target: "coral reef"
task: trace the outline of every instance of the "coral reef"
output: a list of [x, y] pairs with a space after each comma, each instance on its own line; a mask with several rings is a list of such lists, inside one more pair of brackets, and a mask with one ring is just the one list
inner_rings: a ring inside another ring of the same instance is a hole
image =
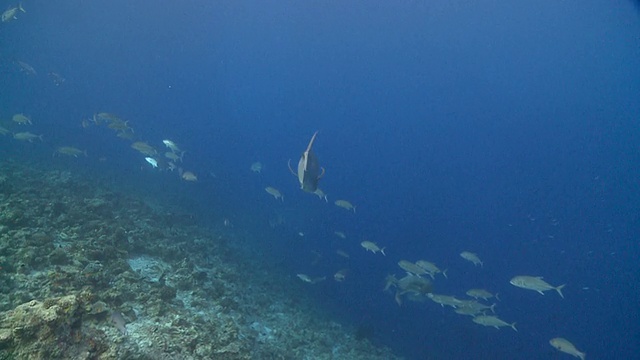
[[42, 171], [4, 160], [0, 194], [0, 306], [0, 359], [343, 359], [397, 359], [388, 349], [373, 346], [367, 339], [358, 340], [353, 332], [318, 315], [318, 310], [303, 295], [287, 296], [292, 290], [290, 283], [278, 276], [269, 276], [259, 263], [234, 256], [222, 235], [197, 227], [188, 216], [153, 205], [113, 187], [100, 185], [65, 171]]

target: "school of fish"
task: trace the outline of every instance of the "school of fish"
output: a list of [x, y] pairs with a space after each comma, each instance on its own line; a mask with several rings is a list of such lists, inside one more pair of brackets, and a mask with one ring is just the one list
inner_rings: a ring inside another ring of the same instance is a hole
[[[473, 323], [485, 327], [498, 329], [509, 328], [517, 333], [516, 322], [503, 320], [496, 315], [496, 308], [507, 307], [501, 303], [497, 292], [478, 287], [469, 289], [465, 293], [467, 299], [454, 295], [434, 293], [435, 281], [448, 281], [447, 268], [441, 269], [434, 262], [417, 258], [415, 253], [412, 259], [398, 259], [397, 266], [403, 274], [399, 276], [390, 268], [390, 274], [384, 278], [381, 287], [385, 293], [390, 293], [398, 306], [403, 306], [406, 301], [430, 301], [440, 306], [449, 308], [459, 315], [469, 317]], [[144, 138], [144, 131], [136, 132], [129, 121], [112, 112], [97, 112], [79, 121], [82, 128], [104, 128], [114, 133], [116, 137], [126, 140], [133, 156], [137, 156], [141, 171], [161, 173], [176, 173], [179, 180], [196, 183], [199, 179], [197, 173], [184, 167], [186, 151], [175, 141], [167, 138], [153, 142]], [[306, 193], [314, 194], [325, 203], [329, 202], [327, 194], [318, 186], [326, 172], [314, 150], [314, 146], [319, 139], [319, 132], [315, 130], [301, 154], [296, 167], [292, 166], [290, 159], [287, 164], [290, 171], [297, 181], [298, 188]], [[38, 127], [38, 117], [22, 112], [16, 112], [6, 121], [0, 120], [0, 135], [11, 135], [15, 140], [27, 143], [38, 143], [47, 141], [47, 136], [29, 129]], [[328, 278], [347, 287], [350, 281], [357, 281], [348, 266], [351, 255], [340, 247], [335, 247], [335, 255], [340, 259], [333, 273], [310, 276], [302, 271], [294, 276], [304, 284], [319, 286]], [[543, 295], [552, 289], [564, 300], [563, 290], [566, 284], [552, 285], [540, 275], [514, 275], [509, 282], [514, 287]], [[379, 243], [361, 237], [359, 244], [362, 249], [357, 255], [370, 261], [382, 261], [387, 255], [388, 240], [381, 239]], [[57, 158], [91, 159], [90, 153], [99, 153], [98, 149], [90, 151], [70, 144], [51, 144], [54, 151], [51, 158]], [[558, 351], [585, 360], [586, 354], [564, 337], [555, 337], [549, 340], [549, 344]], [[2, 14], [2, 23], [8, 23], [18, 20], [28, 13], [19, 2], [7, 8]], [[349, 200], [340, 198], [332, 202], [336, 206], [346, 218], [356, 216], [356, 206]], [[284, 206], [283, 192], [271, 184], [264, 184], [264, 191], [273, 198], [269, 206]], [[480, 272], [485, 265], [477, 253], [465, 250], [459, 253], [459, 257], [471, 264]], [[38, 76], [37, 70], [25, 61], [15, 60], [16, 69], [27, 76]], [[247, 167], [253, 174], [261, 176], [269, 171], [261, 161], [255, 161]], [[346, 247], [350, 242], [343, 230], [333, 230], [334, 240]], [[66, 79], [56, 72], [50, 70], [46, 75], [57, 86], [63, 85]], [[322, 254], [316, 253], [310, 267], [323, 260]], [[286, 223], [285, 218], [280, 215], [275, 223], [279, 225]], [[98, 161], [106, 161], [109, 157], [96, 155]], [[229, 226], [230, 222], [226, 217], [223, 226]], [[303, 238], [305, 233], [299, 230], [298, 235]], [[289, 189], [284, 183], [279, 188]], [[462, 267], [456, 266], [454, 271]]]

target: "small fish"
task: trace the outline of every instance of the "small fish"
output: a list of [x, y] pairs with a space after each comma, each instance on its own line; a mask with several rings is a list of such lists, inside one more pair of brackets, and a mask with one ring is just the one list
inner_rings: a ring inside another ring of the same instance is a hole
[[151, 157], [145, 157], [146, 162], [148, 162], [153, 168], [157, 168], [158, 166], [157, 160]]
[[309, 276], [305, 274], [297, 274], [296, 276], [301, 280], [308, 283], [313, 284], [317, 283], [326, 279], [326, 277], [322, 277], [314, 278], [313, 279]]
[[349, 211], [353, 210], [354, 214], [356, 211], [356, 207], [346, 200], [336, 200], [335, 203], [336, 206], [343, 208]]
[[476, 299], [480, 298], [486, 301], [493, 297], [494, 297], [498, 300], [500, 300], [497, 292], [495, 295], [486, 290], [482, 289], [471, 289], [466, 292], [466, 296], [467, 295]]
[[175, 162], [179, 161], [181, 162], [184, 160], [182, 160], [184, 153], [183, 151], [179, 156], [177, 153], [170, 151], [168, 151], [164, 153], [165, 157]]
[[181, 152], [181, 151], [177, 145], [172, 141], [167, 139], [166, 139], [162, 141], [164, 145], [168, 148], [173, 152]]
[[53, 155], [58, 154], [76, 157], [77, 158], [78, 156], [83, 154], [86, 158], [87, 156], [87, 152], [74, 147], [68, 146], [62, 146], [57, 148], [55, 153]]
[[181, 176], [182, 179], [186, 181], [189, 181], [194, 182], [198, 180], [197, 176], [194, 173], [190, 171], [184, 171]]
[[341, 231], [335, 231], [334, 234], [338, 237], [342, 239], [346, 239], [346, 237], [347, 237], [345, 233]]
[[313, 135], [306, 149], [302, 154], [298, 164], [297, 173], [293, 171], [289, 159], [288, 165], [292, 174], [298, 178], [302, 190], [313, 193], [317, 190], [318, 182], [323, 176], [325, 172], [325, 169], [319, 166], [318, 159], [312, 151], [312, 147], [318, 133], [317, 130]]
[[59, 86], [63, 84], [66, 80], [66, 79], [59, 74], [55, 72], [50, 72], [47, 74], [50, 79], [55, 85], [55, 86]]
[[2, 13], [1, 20], [3, 22], [9, 22], [17, 19], [17, 15], [18, 11], [20, 11], [24, 13], [26, 13], [25, 9], [22, 6], [19, 2], [17, 6], [10, 7], [5, 11]]
[[483, 304], [475, 300], [461, 300], [461, 304], [457, 307], [461, 309], [465, 308], [476, 311], [476, 314], [483, 313], [487, 310], [491, 310], [491, 312], [495, 314], [495, 306], [498, 304], [492, 304], [491, 306]]
[[470, 307], [466, 307], [462, 306], [464, 307], [459, 307], [455, 308], [454, 312], [458, 313], [456, 314], [471, 316], [475, 317], [476, 316], [481, 315], [484, 313], [482, 311], [475, 308]]
[[28, 76], [32, 76], [37, 75], [37, 73], [35, 69], [29, 64], [25, 62], [16, 59], [15, 64], [19, 66], [20, 72], [24, 73]]
[[116, 134], [117, 137], [128, 140], [132, 140], [134, 137], [134, 135], [133, 130], [128, 130], [126, 131], [121, 131]]
[[263, 166], [261, 162], [255, 162], [251, 164], [250, 169], [253, 172], [259, 174], [261, 173]]
[[446, 305], [455, 308], [456, 308], [464, 303], [462, 301], [458, 299], [453, 296], [436, 294], [431, 293], [426, 295], [433, 301], [438, 304], [439, 304], [443, 307]]
[[407, 273], [412, 274], [419, 277], [421, 275], [425, 275], [429, 273], [423, 268], [409, 261], [405, 260], [400, 260], [398, 263], [399, 267], [406, 271]]
[[471, 252], [465, 251], [464, 251], [460, 253], [460, 256], [464, 259], [471, 262], [476, 266], [479, 264], [482, 268], [483, 264], [483, 263], [477, 255], [477, 254]]
[[417, 262], [416, 260], [416, 265], [426, 270], [432, 278], [432, 279], [435, 278], [435, 274], [441, 273], [446, 279], [447, 277], [447, 268], [443, 271], [438, 268], [434, 263], [424, 260], [418, 260]]
[[345, 280], [349, 270], [347, 269], [341, 269], [334, 274], [334, 280], [338, 282], [342, 282]]
[[130, 146], [134, 149], [138, 151], [144, 155], [151, 156], [153, 156], [157, 154], [157, 150], [145, 142], [137, 141], [139, 142], [135, 142]]
[[21, 113], [20, 114], [16, 114], [14, 116], [13, 114], [12, 121], [17, 123], [21, 125], [27, 125], [27, 124], [31, 125], [32, 123], [31, 119], [27, 116]]
[[10, 132], [9, 130], [1, 126], [0, 127], [0, 135], [5, 135]]
[[265, 190], [268, 194], [272, 195], [276, 200], [281, 199], [279, 200], [284, 201], [283, 195], [281, 194], [279, 190], [273, 187], [269, 186], [270, 187], [266, 187]]
[[336, 251], [337, 255], [338, 255], [344, 258], [348, 258], [350, 257], [349, 254], [344, 251], [344, 250], [339, 249], [337, 250]]
[[113, 311], [110, 316], [110, 320], [116, 327], [116, 328], [120, 331], [121, 335], [127, 336], [126, 322], [122, 314], [116, 311]]
[[370, 241], [361, 241], [361, 245], [366, 251], [370, 251], [375, 254], [378, 252], [382, 252], [382, 255], [386, 256], [385, 251], [384, 253], [385, 247], [381, 248], [375, 243]]
[[512, 328], [513, 330], [517, 332], [517, 328], [515, 326], [516, 323], [514, 322], [510, 324], [502, 320], [495, 316], [481, 315], [473, 318], [473, 322], [485, 326], [491, 326], [497, 328], [495, 329], [500, 329], [500, 327], [508, 326]]
[[21, 133], [16, 133], [13, 135], [14, 139], [24, 141], [33, 142], [33, 139], [39, 138], [42, 142], [43, 136], [44, 135], [36, 135], [29, 132], [19, 132]]
[[559, 295], [564, 298], [563, 294], [561, 290], [567, 285], [565, 284], [555, 287], [549, 284], [540, 276], [523, 276], [525, 275], [513, 277], [510, 281], [510, 283], [515, 286], [521, 288], [536, 291], [544, 296], [544, 291], [552, 290], [556, 290]]
[[117, 119], [110, 120], [111, 122], [106, 126], [109, 128], [116, 131], [121, 132], [133, 132], [132, 128], [128, 126], [128, 121], [123, 121], [122, 119], [116, 118]]
[[100, 112], [95, 114], [94, 115], [93, 119], [97, 126], [98, 125], [102, 122], [120, 122], [118, 123], [124, 122], [120, 117], [112, 113], [104, 112]]
[[550, 345], [560, 351], [573, 356], [582, 359], [580, 360], [585, 360], [586, 354], [580, 351], [570, 342], [566, 339], [558, 337], [552, 339], [549, 341]]
[[315, 192], [314, 190], [314, 194], [318, 196], [320, 199], [324, 199], [326, 203], [327, 201], [328, 203], [328, 199], [326, 194], [319, 188], [317, 188]]

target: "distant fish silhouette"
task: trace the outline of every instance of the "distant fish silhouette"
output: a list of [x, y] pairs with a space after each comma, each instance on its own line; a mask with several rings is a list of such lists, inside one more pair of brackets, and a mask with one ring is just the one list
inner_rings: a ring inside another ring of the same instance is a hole
[[318, 160], [314, 153], [312, 151], [312, 147], [318, 132], [317, 130], [312, 137], [306, 149], [302, 154], [298, 164], [297, 174], [290, 165], [291, 160], [289, 160], [288, 165], [290, 170], [294, 176], [297, 176], [299, 182], [302, 190], [314, 193], [318, 188], [318, 181], [325, 174], [325, 169], [320, 167]]

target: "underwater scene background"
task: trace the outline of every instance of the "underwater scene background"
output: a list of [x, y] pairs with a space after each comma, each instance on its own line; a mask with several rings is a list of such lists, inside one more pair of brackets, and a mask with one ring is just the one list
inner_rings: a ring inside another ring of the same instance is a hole
[[[3, 1], [0, 40], [0, 359], [74, 358], [79, 359], [537, 359], [586, 358], [633, 359], [640, 351], [640, 212], [640, 25], [637, 1], [509, 1], [69, 1]], [[312, 151], [324, 173], [313, 173], [321, 193], [302, 191], [297, 166], [316, 130]], [[470, 289], [489, 293], [475, 299]], [[531, 276], [521, 284], [516, 276]]]

